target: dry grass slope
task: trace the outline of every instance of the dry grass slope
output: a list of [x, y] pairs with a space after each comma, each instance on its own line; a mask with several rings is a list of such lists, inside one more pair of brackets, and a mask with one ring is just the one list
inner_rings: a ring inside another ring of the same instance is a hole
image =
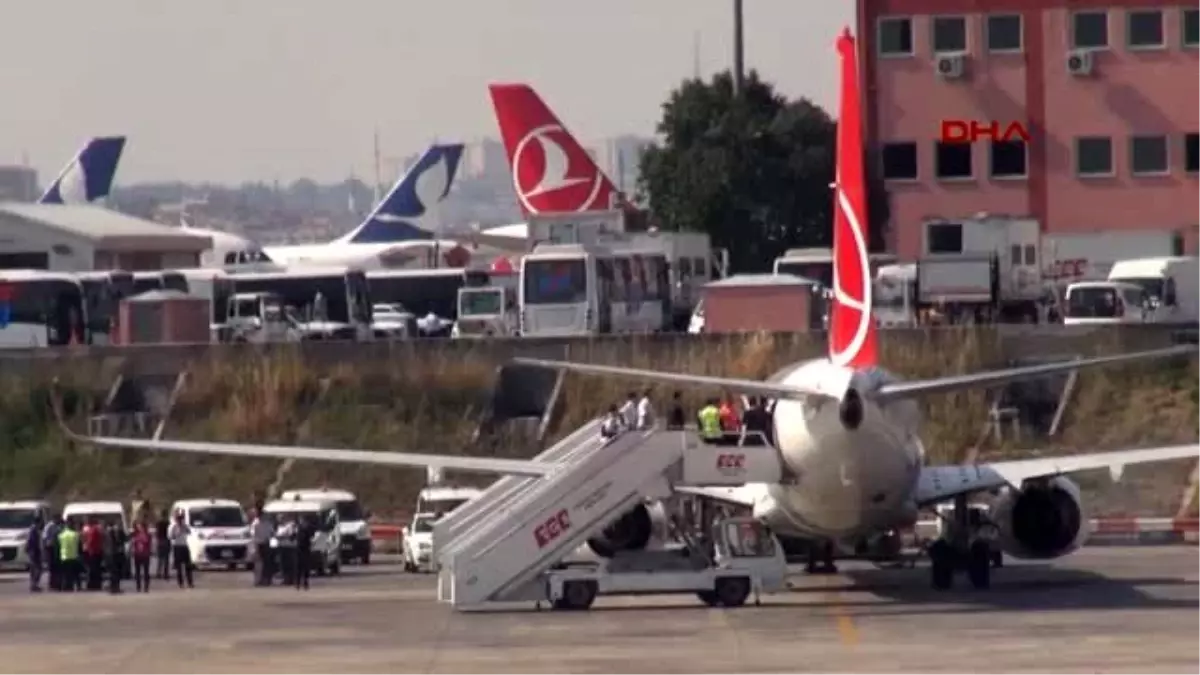
[[[390, 360], [322, 369], [308, 368], [297, 353], [195, 363], [166, 435], [178, 438], [450, 453], [464, 453], [489, 398], [498, 363], [483, 349], [476, 352], [422, 352], [421, 359], [400, 351]], [[135, 485], [158, 503], [181, 497], [219, 494], [247, 500], [277, 479], [279, 461], [101, 451], [70, 447], [55, 427], [46, 405], [50, 379], [58, 375], [69, 394], [68, 406], [78, 426], [109, 383], [98, 369], [73, 364], [69, 370], [0, 380], [0, 499], [44, 494], [57, 498], [126, 498]], [[1097, 370], [1082, 375], [1062, 433], [1046, 450], [1068, 452], [1196, 440], [1198, 424], [1197, 362], [1143, 365]], [[702, 343], [680, 343], [665, 351], [641, 340], [570, 347], [570, 359], [762, 379], [794, 361], [819, 355], [820, 346], [809, 340], [759, 335]], [[895, 372], [910, 377], [969, 371], [1002, 363], [999, 346], [990, 332], [961, 331], [932, 332], [923, 341], [883, 342], [881, 359]], [[294, 486], [325, 481], [357, 491], [378, 514], [407, 511], [424, 479], [420, 471], [298, 462], [287, 470], [284, 484]], [[925, 401], [925, 441], [934, 461], [958, 461], [980, 441], [987, 403], [980, 391], [933, 397]], [[1123, 484], [1112, 487], [1107, 476], [1085, 476], [1084, 485], [1102, 500], [1103, 510], [1173, 513], [1191, 467], [1169, 466], [1129, 469]], [[626, 394], [636, 383], [571, 376], [564, 386], [565, 413], [553, 433], [562, 435]], [[978, 447], [984, 457], [1026, 453], [1022, 448], [988, 445]], [[505, 454], [528, 457], [533, 449], [507, 448]], [[1121, 349], [1116, 343], [1095, 345], [1094, 352]], [[671, 392], [656, 387], [655, 396], [664, 401]]]

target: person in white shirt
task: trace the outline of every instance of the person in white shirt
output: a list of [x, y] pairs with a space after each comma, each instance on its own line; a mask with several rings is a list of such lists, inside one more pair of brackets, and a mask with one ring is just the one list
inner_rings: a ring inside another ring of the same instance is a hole
[[288, 514], [283, 517], [283, 522], [276, 531], [275, 537], [276, 543], [277, 558], [276, 563], [282, 575], [284, 586], [291, 585], [294, 580], [293, 576], [295, 571], [297, 525], [294, 515]]
[[269, 586], [274, 575], [274, 568], [270, 543], [275, 533], [275, 528], [271, 516], [260, 511], [255, 511], [256, 516], [252, 523], [251, 530], [252, 538], [254, 543], [256, 560], [254, 569], [256, 586]]
[[182, 510], [177, 510], [175, 514], [175, 520], [171, 525], [168, 531], [168, 537], [172, 546], [173, 560], [175, 565], [178, 587], [183, 588], [186, 580], [187, 588], [194, 588], [193, 577], [193, 568], [188, 545], [188, 537], [191, 531], [189, 526], [184, 522], [184, 514]]
[[621, 407], [619, 413], [624, 423], [626, 429], [632, 429], [636, 427], [637, 421], [637, 397], [635, 392], [629, 392], [627, 399]]
[[636, 407], [637, 429], [645, 430], [650, 428], [654, 423], [654, 412], [652, 403], [650, 397], [650, 390], [645, 390]]

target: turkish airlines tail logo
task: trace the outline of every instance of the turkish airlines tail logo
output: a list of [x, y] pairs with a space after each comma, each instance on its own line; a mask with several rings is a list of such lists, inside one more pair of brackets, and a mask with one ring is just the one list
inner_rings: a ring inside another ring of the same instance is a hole
[[613, 184], [532, 88], [524, 84], [491, 84], [489, 90], [513, 175], [514, 188], [525, 216], [545, 212], [577, 212], [605, 210], [617, 207], [618, 192]]
[[833, 303], [829, 331], [830, 360], [837, 365], [854, 368], [870, 367], [877, 363], [876, 335], [872, 310], [871, 283], [867, 239], [861, 115], [855, 40], [847, 28], [838, 39], [837, 46], [841, 63], [841, 83], [840, 112], [837, 126], [834, 231]]

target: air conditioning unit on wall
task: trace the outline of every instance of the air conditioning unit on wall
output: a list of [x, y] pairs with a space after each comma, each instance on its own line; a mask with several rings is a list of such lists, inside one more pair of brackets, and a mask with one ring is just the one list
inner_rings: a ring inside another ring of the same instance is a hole
[[1066, 65], [1069, 74], [1079, 77], [1089, 76], [1093, 73], [1094, 63], [1094, 56], [1092, 51], [1088, 50], [1073, 50], [1067, 53], [1067, 61]]
[[938, 76], [944, 79], [959, 79], [965, 76], [966, 72], [966, 58], [965, 54], [959, 53], [943, 53], [935, 55], [935, 68]]

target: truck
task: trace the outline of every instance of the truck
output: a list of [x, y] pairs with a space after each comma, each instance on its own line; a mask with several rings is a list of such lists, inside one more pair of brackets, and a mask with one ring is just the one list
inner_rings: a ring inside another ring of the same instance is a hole
[[802, 332], [822, 329], [825, 304], [822, 286], [815, 281], [788, 274], [736, 275], [705, 285], [702, 308], [689, 332], [724, 333], [767, 331]]
[[466, 284], [457, 290], [457, 317], [451, 333], [451, 338], [484, 337], [510, 337], [518, 334], [519, 310], [517, 291], [518, 274], [510, 267], [502, 273], [495, 270], [485, 275], [466, 274]]
[[936, 307], [945, 314], [945, 318], [949, 323], [984, 322], [991, 318], [994, 310], [1001, 304], [998, 259], [992, 254], [936, 254], [923, 257], [916, 263], [916, 275], [914, 289], [917, 307], [922, 308]]
[[1075, 282], [1067, 287], [1064, 318], [1064, 324], [1155, 323], [1174, 324], [1192, 324], [1197, 322], [1200, 306], [1200, 267], [1196, 256], [1172, 256], [1121, 260], [1113, 264], [1105, 281]]
[[687, 541], [681, 548], [623, 552], [604, 560], [561, 563], [545, 573], [544, 597], [537, 600], [560, 610], [585, 610], [591, 607], [596, 597], [602, 595], [638, 595], [676, 593], [693, 593], [704, 604], [711, 607], [741, 607], [752, 595], [757, 605], [761, 594], [786, 590], [787, 564], [782, 547], [776, 537], [757, 519], [746, 517], [720, 519], [712, 528], [712, 549]]
[[301, 326], [278, 293], [265, 292], [235, 293], [228, 297], [224, 324], [219, 327], [219, 341], [224, 342], [253, 343], [299, 342], [303, 336]]

